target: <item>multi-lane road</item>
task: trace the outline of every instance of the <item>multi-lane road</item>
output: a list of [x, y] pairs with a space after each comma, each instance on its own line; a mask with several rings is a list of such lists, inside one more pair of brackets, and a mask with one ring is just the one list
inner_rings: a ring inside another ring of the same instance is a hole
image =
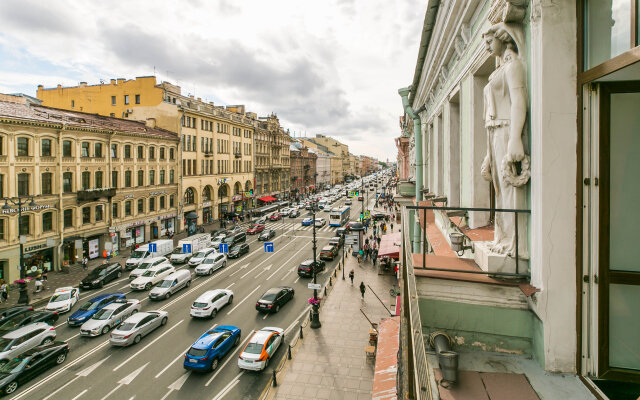
[[[191, 286], [180, 291], [167, 300], [157, 302], [149, 300], [147, 291], [135, 292], [129, 289], [128, 274], [99, 290], [85, 291], [71, 312], [75, 311], [84, 301], [99, 294], [124, 291], [128, 298], [136, 298], [142, 302], [142, 311], [160, 309], [169, 312], [169, 322], [142, 339], [139, 344], [124, 348], [110, 346], [107, 335], [94, 338], [79, 336], [79, 328], [68, 327], [65, 320], [70, 313], [63, 315], [56, 327], [57, 340], [67, 341], [71, 349], [66, 363], [45, 373], [16, 391], [10, 399], [68, 400], [145, 399], [257, 399], [267, 383], [271, 369], [261, 372], [241, 371], [237, 365], [238, 355], [252, 332], [268, 326], [285, 328], [285, 339], [287, 343], [292, 339], [301, 321], [308, 317], [308, 299], [313, 293], [307, 287], [309, 278], [298, 278], [297, 268], [301, 261], [312, 257], [312, 227], [301, 227], [301, 220], [309, 213], [302, 210], [300, 217], [295, 219], [286, 217], [281, 221], [267, 222], [267, 228], [276, 229], [277, 235], [274, 239], [275, 253], [265, 253], [262, 242], [257, 241], [258, 235], [248, 236], [250, 254], [228, 262], [226, 268], [217, 270], [212, 276], [194, 277]], [[183, 369], [184, 354], [195, 340], [205, 331], [216, 325], [234, 325], [242, 328], [241, 343], [222, 360], [216, 371], [209, 373], [190, 372]], [[233, 303], [222, 309], [214, 319], [197, 320], [189, 316], [190, 305], [203, 292], [217, 288], [231, 289], [234, 293]], [[255, 303], [266, 290], [276, 286], [292, 286], [295, 290], [295, 297], [276, 314], [260, 314], [255, 309]], [[334, 234], [336, 228], [328, 226], [328, 212], [319, 211], [315, 216], [327, 219], [327, 225], [316, 229], [318, 253]], [[327, 263], [327, 269], [318, 276], [318, 282], [325, 284], [338, 260]], [[352, 218], [359, 216], [362, 202], [353, 202]], [[281, 346], [275, 357], [277, 361], [286, 354], [285, 346]], [[344, 205], [344, 198], [331, 206]], [[176, 268], [190, 268], [184, 264]]]

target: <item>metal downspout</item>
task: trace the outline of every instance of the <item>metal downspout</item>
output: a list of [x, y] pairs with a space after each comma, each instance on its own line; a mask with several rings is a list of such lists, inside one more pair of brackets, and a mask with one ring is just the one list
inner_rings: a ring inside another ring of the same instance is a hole
[[[423, 174], [422, 164], [423, 166], [422, 141], [421, 121], [418, 113], [425, 109], [423, 107], [416, 112], [409, 103], [408, 96], [412, 89], [412, 85], [408, 87], [399, 89], [398, 92], [402, 99], [403, 108], [409, 117], [413, 119], [414, 124], [415, 146], [415, 176], [416, 180], [415, 191], [416, 206], [422, 200]], [[420, 226], [418, 218], [414, 218], [414, 227], [412, 237], [412, 241], [413, 253], [420, 253]]]
[[58, 142], [57, 146], [58, 154], [58, 180], [59, 178], [58, 187], [58, 228], [60, 237], [58, 247], [57, 245], [58, 260], [57, 271], [61, 270], [63, 259], [64, 230], [63, 217], [64, 212], [63, 207], [63, 164], [62, 155], [63, 133], [66, 128], [66, 124], [63, 123], [61, 128], [58, 132]]

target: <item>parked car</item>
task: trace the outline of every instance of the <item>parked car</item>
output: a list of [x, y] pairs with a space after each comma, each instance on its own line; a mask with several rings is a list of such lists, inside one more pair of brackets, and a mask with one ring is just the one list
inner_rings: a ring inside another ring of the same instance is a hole
[[336, 257], [338, 252], [338, 248], [335, 246], [331, 245], [327, 245], [322, 248], [319, 258], [325, 260], [332, 260]]
[[192, 257], [189, 261], [189, 267], [196, 267], [202, 262], [210, 255], [216, 252], [216, 249], [213, 247], [210, 247], [203, 249]]
[[0, 339], [0, 368], [13, 358], [39, 345], [47, 345], [53, 342], [56, 337], [56, 332], [54, 327], [44, 322], [36, 322], [22, 327], [13, 331], [4, 334]]
[[310, 226], [312, 224], [313, 220], [312, 218], [308, 217], [307, 217], [303, 219], [301, 223], [302, 226]]
[[253, 334], [239, 356], [238, 365], [241, 369], [258, 371], [263, 370], [268, 366], [271, 359], [279, 347], [284, 341], [284, 329], [275, 327], [266, 327]]
[[106, 306], [118, 299], [126, 299], [125, 293], [111, 293], [97, 296], [89, 300], [82, 305], [80, 307], [77, 311], [70, 315], [67, 322], [69, 326], [80, 326], [89, 319], [97, 312]]
[[95, 268], [91, 271], [88, 274], [81, 282], [82, 289], [101, 288], [108, 282], [118, 279], [122, 276], [123, 268], [119, 262], [112, 262], [111, 263], [103, 264]]
[[169, 262], [166, 257], [153, 257], [155, 258], [150, 258], [144, 262], [140, 263], [137, 268], [130, 272], [129, 279], [132, 280], [137, 278], [146, 272], [150, 268], [158, 266], [162, 264], [168, 264]]
[[241, 329], [237, 327], [228, 325], [219, 326], [207, 331], [197, 339], [195, 343], [191, 346], [185, 355], [183, 366], [186, 370], [205, 371], [212, 371], [216, 369], [220, 360], [231, 351], [231, 349], [239, 344], [241, 336]]
[[126, 346], [139, 343], [142, 338], [157, 328], [166, 325], [168, 321], [168, 313], [165, 311], [154, 311], [140, 312], [130, 316], [111, 333], [109, 341], [111, 345], [118, 346]]
[[122, 300], [117, 300], [101, 309], [82, 325], [80, 329], [80, 335], [93, 337], [108, 333], [110, 330], [118, 325], [128, 317], [133, 314], [137, 313], [141, 307], [141, 301], [134, 299], [120, 299]]
[[185, 287], [189, 287], [192, 279], [190, 271], [185, 269], [181, 269], [165, 277], [162, 282], [161, 282], [149, 292], [149, 298], [152, 300], [168, 299], [173, 294]]
[[289, 287], [282, 286], [278, 287], [272, 288], [266, 291], [262, 296], [256, 303], [256, 309], [260, 312], [278, 312], [282, 306], [292, 299], [295, 292], [293, 288]]
[[330, 238], [329, 243], [330, 245], [334, 245], [337, 248], [339, 248], [343, 246], [345, 240], [344, 235], [339, 235], [341, 236], [338, 236]]
[[214, 318], [217, 314], [217, 312], [225, 306], [231, 304], [233, 300], [233, 291], [226, 289], [214, 289], [206, 292], [199, 296], [192, 305], [190, 311], [190, 316], [201, 318], [205, 317], [210, 318]]
[[292, 209], [288, 214], [289, 218], [295, 218], [299, 217], [300, 213], [298, 209]]
[[196, 267], [195, 272], [196, 275], [211, 275], [216, 270], [220, 268], [225, 268], [227, 261], [227, 255], [219, 253], [212, 253], [206, 258]]
[[315, 271], [316, 274], [320, 272], [324, 271], [326, 265], [323, 260], [317, 260], [314, 265], [313, 259], [309, 259], [300, 263], [298, 270], [298, 275], [302, 277], [312, 277]]
[[282, 219], [283, 215], [279, 212], [275, 212], [269, 216], [269, 220], [272, 221], [277, 221]]
[[12, 394], [21, 386], [35, 377], [62, 363], [66, 360], [69, 349], [69, 345], [64, 342], [53, 342], [48, 344], [35, 347], [14, 358], [0, 368], [0, 393], [5, 394]]
[[63, 313], [68, 311], [75, 305], [79, 298], [79, 289], [71, 287], [60, 287], [55, 290], [46, 307], [44, 308], [48, 311], [54, 311], [58, 313]]
[[59, 317], [57, 312], [42, 310], [44, 311], [31, 311], [24, 313], [15, 315], [11, 317], [3, 319], [0, 323], [0, 335], [10, 332], [35, 322], [43, 322], [53, 326]]
[[174, 272], [175, 272], [175, 268], [169, 264], [163, 264], [156, 266], [149, 269], [143, 274], [130, 283], [130, 288], [134, 290], [150, 290], [152, 286], [153, 286], [160, 282], [167, 276]]
[[326, 222], [327, 221], [323, 218], [316, 218], [315, 222], [315, 226], [317, 227], [321, 227], [325, 226]]
[[258, 240], [261, 241], [266, 241], [270, 239], [276, 235], [276, 231], [272, 229], [269, 229], [265, 230], [259, 235]]
[[241, 243], [243, 244], [239, 244], [235, 245], [229, 249], [229, 252], [228, 257], [231, 258], [238, 258], [243, 255], [249, 253], [250, 247], [249, 249], [249, 244], [245, 243]]
[[265, 229], [265, 225], [261, 224], [254, 224], [248, 229], [247, 230], [247, 234], [252, 234], [250, 235], [256, 234], [261, 232]]
[[[169, 256], [174, 249], [174, 243], [172, 239], [164, 239], [160, 240], [157, 240], [151, 243], [144, 244], [132, 251], [130, 257], [126, 260], [125, 265], [127, 269], [135, 269], [140, 263], [144, 262], [149, 258], [164, 256]], [[155, 251], [151, 253], [150, 244], [155, 245]]]

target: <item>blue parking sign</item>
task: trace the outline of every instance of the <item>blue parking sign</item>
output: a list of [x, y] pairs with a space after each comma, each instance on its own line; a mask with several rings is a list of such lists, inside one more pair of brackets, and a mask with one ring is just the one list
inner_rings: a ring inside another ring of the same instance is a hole
[[157, 252], [157, 244], [155, 243], [150, 243], [149, 246], [149, 251], [150, 253], [154, 253]]
[[228, 253], [229, 249], [228, 244], [224, 243], [221, 243], [219, 246], [219, 252], [222, 253]]
[[272, 242], [265, 242], [264, 245], [264, 252], [267, 253], [273, 253], [274, 251], [274, 243]]
[[192, 245], [187, 243], [183, 243], [182, 250], [182, 251], [184, 254], [188, 254], [191, 253]]

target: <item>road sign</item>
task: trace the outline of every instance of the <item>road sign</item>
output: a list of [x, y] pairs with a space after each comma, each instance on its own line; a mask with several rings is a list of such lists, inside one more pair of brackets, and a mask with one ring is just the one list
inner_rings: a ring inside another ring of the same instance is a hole
[[274, 251], [274, 243], [272, 242], [265, 242], [264, 245], [264, 252], [267, 253], [273, 253]]
[[183, 243], [182, 250], [183, 253], [187, 254], [192, 252], [192, 246], [191, 244]]
[[345, 238], [345, 244], [348, 245], [354, 245], [358, 243], [358, 235], [356, 234], [354, 235], [346, 235]]
[[369, 218], [370, 216], [370, 211], [366, 210], [368, 211], [364, 211], [364, 216], [365, 218]]
[[228, 244], [224, 243], [221, 243], [219, 246], [219, 252], [224, 254], [229, 252], [229, 249]]
[[308, 283], [308, 287], [309, 289], [320, 290], [322, 289], [321, 284]]
[[155, 243], [150, 243], [149, 246], [149, 251], [150, 253], [154, 253], [157, 252], [157, 244]]

